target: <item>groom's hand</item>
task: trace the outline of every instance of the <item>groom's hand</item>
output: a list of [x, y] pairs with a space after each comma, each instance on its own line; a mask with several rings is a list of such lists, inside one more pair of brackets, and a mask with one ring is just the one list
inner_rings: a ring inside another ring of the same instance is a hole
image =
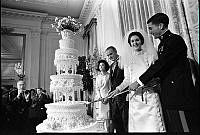
[[102, 102], [103, 104], [107, 104], [109, 100], [107, 97], [103, 99]]

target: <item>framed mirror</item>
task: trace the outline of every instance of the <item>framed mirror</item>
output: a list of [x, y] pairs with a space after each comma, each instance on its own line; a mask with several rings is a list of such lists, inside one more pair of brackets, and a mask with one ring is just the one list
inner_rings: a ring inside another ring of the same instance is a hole
[[1, 86], [2, 86], [9, 90], [10, 88], [15, 87], [16, 87], [16, 83], [18, 80], [17, 74], [14, 69], [16, 63], [24, 63], [25, 55], [25, 47], [26, 35], [24, 34], [15, 33], [3, 31], [1, 29]]

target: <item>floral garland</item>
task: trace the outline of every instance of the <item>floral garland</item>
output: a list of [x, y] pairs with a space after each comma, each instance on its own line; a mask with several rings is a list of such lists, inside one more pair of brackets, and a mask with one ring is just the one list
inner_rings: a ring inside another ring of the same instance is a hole
[[62, 17], [64, 18], [58, 17], [55, 18], [55, 22], [52, 24], [51, 24], [53, 29], [54, 27], [58, 33], [59, 31], [59, 33], [64, 30], [67, 29], [75, 33], [79, 31], [82, 25], [82, 24], [73, 18], [69, 16], [65, 17]]

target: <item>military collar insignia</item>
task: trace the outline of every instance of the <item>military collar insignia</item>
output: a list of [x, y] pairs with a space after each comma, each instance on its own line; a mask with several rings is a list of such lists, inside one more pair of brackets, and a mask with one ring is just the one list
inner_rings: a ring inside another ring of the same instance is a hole
[[162, 45], [159, 49], [158, 53], [161, 54], [162, 54], [164, 46]]
[[168, 30], [164, 32], [159, 38], [161, 41], [165, 38], [171, 36], [171, 34], [170, 30]]

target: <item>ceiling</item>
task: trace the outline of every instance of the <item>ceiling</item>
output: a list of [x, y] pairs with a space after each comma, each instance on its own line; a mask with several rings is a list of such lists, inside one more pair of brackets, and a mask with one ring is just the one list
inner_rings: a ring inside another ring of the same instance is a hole
[[46, 13], [51, 16], [71, 16], [75, 18], [79, 18], [82, 9], [84, 4], [85, 0], [1, 0], [1, 7], [7, 8], [11, 8], [14, 9], [23, 10], [35, 12]]

